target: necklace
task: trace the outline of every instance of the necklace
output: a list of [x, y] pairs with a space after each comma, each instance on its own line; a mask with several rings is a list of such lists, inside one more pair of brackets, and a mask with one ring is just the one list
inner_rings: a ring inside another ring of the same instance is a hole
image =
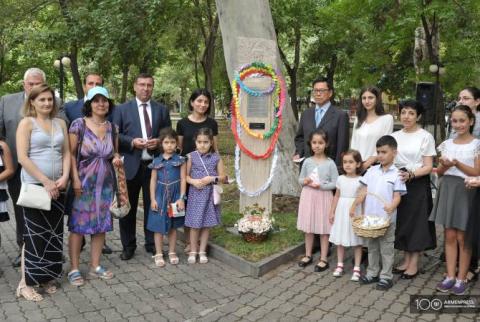
[[93, 123], [98, 126], [102, 126], [107, 124], [108, 121], [106, 120], [102, 122], [98, 122], [96, 121], [92, 118], [89, 119], [93, 122], [91, 123]]

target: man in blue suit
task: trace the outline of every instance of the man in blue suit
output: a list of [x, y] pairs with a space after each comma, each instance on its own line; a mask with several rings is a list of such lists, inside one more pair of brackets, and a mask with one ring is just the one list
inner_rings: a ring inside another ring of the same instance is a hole
[[[84, 98], [66, 103], [64, 107], [65, 111], [68, 121], [68, 123], [72, 123], [75, 119], [80, 118], [84, 116], [82, 110], [84, 103]], [[83, 89], [86, 96], [88, 90], [94, 87], [99, 86], [103, 86], [103, 78], [99, 74], [93, 73], [89, 73], [85, 76], [84, 80]]]
[[119, 220], [121, 241], [123, 248], [121, 259], [128, 260], [133, 257], [136, 247], [136, 214], [140, 189], [142, 189], [143, 197], [144, 218], [145, 250], [153, 255], [155, 251], [153, 233], [146, 229], [150, 204], [150, 184], [151, 171], [148, 167], [152, 160], [154, 154], [158, 153], [160, 143], [158, 137], [160, 130], [167, 127], [171, 127], [171, 122], [169, 112], [167, 108], [151, 99], [154, 85], [154, 78], [148, 74], [139, 74], [136, 78], [134, 84], [134, 90], [136, 97], [132, 100], [116, 107], [114, 111], [113, 122], [119, 126], [119, 148], [124, 160], [126, 178], [131, 210], [128, 215]]
[[[65, 103], [64, 107], [66, 116], [70, 125], [75, 119], [84, 117], [83, 108], [85, 99], [83, 98], [78, 100], [72, 101]], [[84, 79], [83, 90], [86, 95], [91, 88], [98, 86], [103, 86], [103, 77], [97, 73], [91, 72], [86, 74]], [[68, 217], [71, 213], [73, 200], [73, 191], [68, 189], [68, 194], [65, 207], [65, 213]], [[104, 254], [112, 254], [112, 250], [105, 242], [102, 252]], [[82, 244], [82, 251], [85, 244], [85, 237]], [[112, 114], [109, 115], [109, 120], [112, 121]]]

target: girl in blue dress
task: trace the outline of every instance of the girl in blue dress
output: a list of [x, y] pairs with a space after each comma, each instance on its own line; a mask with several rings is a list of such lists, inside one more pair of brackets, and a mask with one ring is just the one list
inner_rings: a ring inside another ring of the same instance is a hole
[[154, 232], [154, 237], [156, 253], [153, 257], [156, 266], [161, 267], [165, 266], [162, 250], [163, 248], [163, 236], [168, 234], [169, 251], [168, 255], [170, 264], [174, 265], [178, 264], [179, 259], [175, 252], [176, 238], [176, 229], [184, 225], [184, 216], [174, 216], [174, 213], [183, 212], [185, 207], [184, 203], [186, 187], [186, 169], [185, 158], [176, 153], [178, 137], [175, 131], [170, 128], [166, 128], [160, 132], [161, 154], [155, 158], [149, 167], [152, 169], [150, 185], [150, 190], [151, 208], [148, 217], [147, 229]]

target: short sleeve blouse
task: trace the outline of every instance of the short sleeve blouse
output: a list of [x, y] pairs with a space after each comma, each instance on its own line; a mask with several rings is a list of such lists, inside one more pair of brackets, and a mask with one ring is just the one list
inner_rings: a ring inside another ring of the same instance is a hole
[[372, 156], [376, 155], [376, 141], [381, 137], [385, 135], [391, 134], [393, 130], [393, 116], [389, 114], [385, 114], [378, 117], [375, 121], [371, 123], [363, 122], [360, 127], [357, 128], [357, 121], [354, 122], [351, 144], [351, 148], [359, 151], [361, 155], [363, 160], [365, 160]]
[[[475, 164], [475, 158], [479, 156], [480, 150], [480, 140], [475, 138], [470, 142], [466, 144], [456, 144], [453, 139], [449, 139], [441, 143], [437, 148], [440, 153], [442, 157], [445, 157], [451, 160], [455, 159], [473, 168]], [[458, 176], [464, 178], [465, 178], [466, 174], [456, 167], [451, 167], [443, 174], [446, 175]]]
[[428, 156], [436, 156], [435, 144], [433, 136], [427, 131], [423, 129], [418, 129], [417, 131], [410, 133], [402, 130], [392, 133], [392, 135], [396, 140], [398, 145], [397, 154], [395, 161], [395, 167], [400, 168], [404, 167], [409, 170], [414, 171], [423, 166], [423, 157]]

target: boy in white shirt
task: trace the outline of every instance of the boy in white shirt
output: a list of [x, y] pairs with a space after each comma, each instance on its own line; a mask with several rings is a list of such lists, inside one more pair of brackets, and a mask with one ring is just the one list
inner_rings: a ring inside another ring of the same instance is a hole
[[[365, 174], [359, 181], [362, 185], [359, 191], [358, 196], [352, 205], [350, 211], [351, 215], [354, 215], [356, 207], [364, 202], [364, 213], [368, 215], [374, 215], [386, 218], [390, 217], [390, 225], [384, 236], [373, 238], [365, 238], [368, 249], [368, 266], [366, 275], [360, 277], [360, 284], [366, 284], [377, 283], [376, 289], [381, 290], [387, 290], [393, 286], [392, 278], [393, 278], [392, 270], [394, 258], [394, 245], [395, 233], [396, 211], [401, 199], [401, 195], [406, 194], [406, 186], [400, 178], [398, 174], [398, 170], [393, 164], [397, 151], [397, 142], [391, 135], [384, 135], [376, 142], [376, 148], [379, 164], [369, 168]], [[380, 269], [380, 259], [381, 258], [382, 266]]]

